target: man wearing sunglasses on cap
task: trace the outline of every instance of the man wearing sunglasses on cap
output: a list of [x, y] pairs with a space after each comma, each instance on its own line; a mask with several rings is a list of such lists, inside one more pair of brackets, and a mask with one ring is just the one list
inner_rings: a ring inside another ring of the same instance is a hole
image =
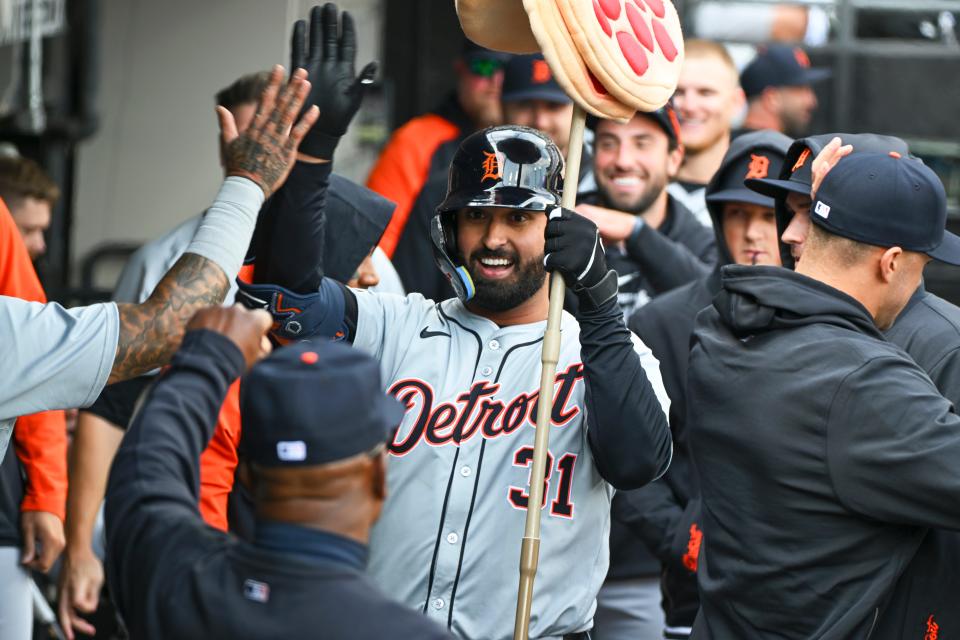
[[394, 132], [369, 176], [367, 186], [397, 204], [393, 217], [380, 242], [380, 246], [392, 260], [407, 292], [418, 292], [430, 299], [442, 300], [453, 296], [453, 291], [433, 263], [428, 224], [437, 205], [445, 198], [447, 183], [447, 169], [461, 141], [474, 131], [503, 123], [500, 98], [504, 75], [504, 65], [510, 55], [480, 47], [467, 40], [461, 54], [452, 65], [457, 78], [455, 90], [434, 109], [409, 121]]

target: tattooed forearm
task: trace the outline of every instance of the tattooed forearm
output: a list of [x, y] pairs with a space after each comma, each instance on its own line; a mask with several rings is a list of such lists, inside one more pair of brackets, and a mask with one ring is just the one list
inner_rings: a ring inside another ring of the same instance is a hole
[[229, 288], [227, 276], [217, 264], [198, 255], [188, 253], [183, 255], [164, 277], [147, 300], [141, 304], [118, 304], [120, 325], [117, 353], [108, 383], [120, 381], [149, 371], [168, 362], [180, 344], [185, 326], [195, 312], [204, 307], [221, 304]]

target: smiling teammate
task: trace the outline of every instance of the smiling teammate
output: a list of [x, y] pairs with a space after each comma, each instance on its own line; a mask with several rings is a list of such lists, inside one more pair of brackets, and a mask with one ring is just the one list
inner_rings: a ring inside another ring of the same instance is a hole
[[707, 40], [690, 39], [685, 42], [685, 60], [672, 102], [677, 111], [685, 150], [684, 161], [669, 189], [671, 195], [681, 201], [705, 225], [710, 226], [711, 220], [704, 198], [706, 185], [718, 169], [729, 146], [734, 119], [744, 106], [746, 99], [740, 84], [736, 65], [723, 45]]

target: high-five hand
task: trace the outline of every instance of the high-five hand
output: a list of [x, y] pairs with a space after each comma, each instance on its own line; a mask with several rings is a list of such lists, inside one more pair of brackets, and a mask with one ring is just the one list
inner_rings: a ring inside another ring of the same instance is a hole
[[284, 70], [280, 65], [273, 67], [269, 83], [262, 96], [253, 122], [243, 134], [239, 134], [232, 114], [224, 107], [217, 107], [224, 150], [224, 157], [227, 175], [246, 177], [258, 184], [267, 198], [282, 185], [293, 164], [298, 146], [317, 119], [318, 111], [316, 106], [309, 107], [293, 125], [305, 102], [311, 86], [304, 69], [297, 69], [282, 89]]
[[307, 24], [302, 20], [295, 22], [291, 44], [291, 68], [305, 68], [312, 87], [305, 105], [319, 108], [320, 114], [318, 121], [306, 136], [300, 146], [300, 153], [320, 159], [330, 160], [339, 141], [359, 108], [367, 86], [372, 83], [378, 65], [374, 62], [368, 63], [357, 77], [355, 72], [356, 40], [354, 22], [350, 14], [344, 10], [338, 22], [338, 10], [336, 4], [328, 3], [322, 7], [315, 5], [311, 11], [309, 30], [309, 47], [306, 41]]

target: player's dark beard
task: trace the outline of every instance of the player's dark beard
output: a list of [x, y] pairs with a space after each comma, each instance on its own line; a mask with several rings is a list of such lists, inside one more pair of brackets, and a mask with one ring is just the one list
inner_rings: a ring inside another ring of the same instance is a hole
[[804, 137], [807, 133], [810, 119], [807, 114], [797, 114], [793, 112], [784, 111], [781, 115], [781, 120], [783, 128], [784, 134], [790, 137], [797, 139]]
[[[494, 251], [482, 249], [472, 253], [469, 262], [461, 253], [458, 257], [460, 263], [465, 265], [473, 281], [476, 293], [470, 302], [480, 308], [494, 312], [502, 312], [516, 307], [530, 298], [541, 289], [547, 276], [543, 263], [543, 255], [522, 263], [518, 254], [507, 251]], [[514, 274], [505, 280], [488, 280], [479, 275], [473, 264], [481, 258], [505, 258], [511, 260], [515, 267]]]

